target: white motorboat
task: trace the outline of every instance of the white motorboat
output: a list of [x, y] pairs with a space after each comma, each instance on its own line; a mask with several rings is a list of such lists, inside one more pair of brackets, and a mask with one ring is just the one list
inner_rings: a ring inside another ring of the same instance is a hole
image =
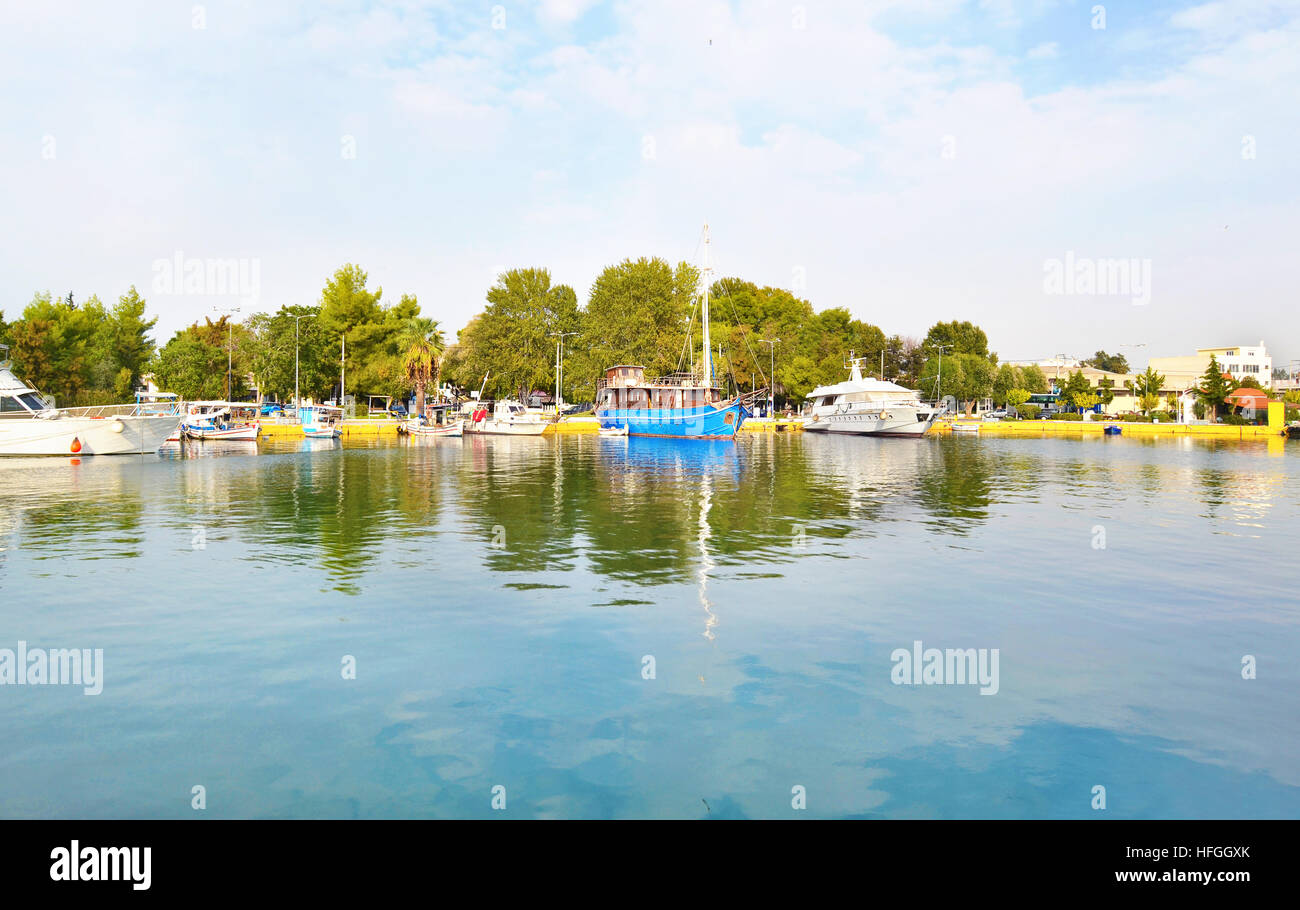
[[866, 359], [849, 356], [850, 377], [847, 381], [816, 388], [809, 396], [811, 407], [803, 427], [805, 431], [862, 435], [919, 437], [927, 432], [937, 418], [945, 412], [943, 408], [925, 404], [920, 399], [920, 393], [889, 381], [863, 377], [860, 364]]
[[182, 429], [183, 436], [193, 440], [255, 441], [260, 433], [260, 427], [256, 421], [256, 405], [234, 403], [222, 401], [187, 402]]
[[629, 429], [627, 425], [618, 426], [603, 427], [598, 430], [599, 437], [607, 438], [623, 438], [629, 436]]
[[543, 434], [551, 424], [551, 421], [539, 414], [529, 412], [521, 402], [506, 399], [495, 402], [490, 415], [486, 406], [481, 404], [476, 405], [463, 427], [465, 433], [525, 436], [538, 436]]
[[46, 397], [14, 376], [7, 358], [8, 348], [0, 344], [0, 456], [80, 456], [102, 454], [154, 454], [181, 424], [179, 408], [158, 405], [127, 404], [72, 408], [54, 408]]

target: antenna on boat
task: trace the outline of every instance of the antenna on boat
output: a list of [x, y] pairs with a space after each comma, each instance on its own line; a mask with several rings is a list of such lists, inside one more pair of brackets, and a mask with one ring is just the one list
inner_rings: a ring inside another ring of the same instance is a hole
[[703, 384], [705, 388], [711, 388], [713, 379], [712, 360], [710, 345], [709, 286], [709, 275], [711, 270], [709, 264], [709, 248], [710, 240], [708, 223], [703, 227], [703, 261], [702, 276], [704, 283], [703, 308], [702, 312], [703, 326], [703, 347], [705, 355], [703, 361]]

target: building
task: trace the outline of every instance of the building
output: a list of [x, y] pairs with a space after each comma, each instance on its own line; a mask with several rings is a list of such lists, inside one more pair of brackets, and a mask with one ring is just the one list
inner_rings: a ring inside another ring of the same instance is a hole
[[1016, 361], [1006, 361], [1010, 365], [1018, 367], [1037, 366], [1053, 386], [1053, 392], [1031, 398], [1030, 403], [1053, 406], [1057, 404], [1056, 392], [1063, 388], [1073, 373], [1080, 372], [1094, 391], [1100, 391], [1104, 380], [1110, 379], [1111, 401], [1102, 407], [1102, 412], [1111, 415], [1137, 410], [1137, 405], [1131, 386], [1135, 374], [1110, 372], [1087, 366], [1082, 366], [1078, 359], [1060, 356], [1038, 360]]
[[1238, 382], [1247, 378], [1256, 380], [1262, 388], [1272, 388], [1273, 362], [1262, 341], [1256, 346], [1228, 346], [1197, 349], [1196, 355], [1169, 357], [1151, 358], [1149, 366], [1166, 377], [1165, 388], [1171, 391], [1182, 391], [1197, 385], [1208, 367], [1211, 356], [1215, 357], [1221, 369]]

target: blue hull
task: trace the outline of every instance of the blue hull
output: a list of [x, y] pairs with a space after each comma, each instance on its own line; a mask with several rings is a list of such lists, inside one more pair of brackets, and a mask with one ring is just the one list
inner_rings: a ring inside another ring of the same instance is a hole
[[707, 406], [681, 409], [603, 409], [596, 412], [602, 428], [628, 426], [629, 435], [680, 438], [711, 439], [733, 438], [745, 420], [753, 415], [750, 410], [738, 401], [724, 407]]

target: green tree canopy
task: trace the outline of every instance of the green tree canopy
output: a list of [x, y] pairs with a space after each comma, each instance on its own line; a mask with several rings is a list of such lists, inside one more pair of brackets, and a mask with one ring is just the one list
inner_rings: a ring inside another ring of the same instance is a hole
[[1109, 354], [1103, 350], [1098, 350], [1091, 359], [1084, 362], [1084, 366], [1090, 366], [1103, 371], [1119, 373], [1129, 373], [1129, 367], [1125, 354]]
[[[567, 285], [553, 285], [549, 270], [543, 268], [520, 268], [502, 272], [487, 293], [487, 308], [459, 333], [457, 343], [448, 350], [442, 368], [449, 379], [466, 390], [478, 391], [486, 375], [485, 397], [516, 397], [536, 389], [552, 389], [555, 381], [555, 351], [559, 333], [581, 333], [565, 339], [566, 388], [591, 386], [594, 380], [581, 331], [584, 323], [574, 291]], [[594, 389], [589, 387], [583, 397], [591, 398]]]
[[1220, 409], [1224, 405], [1226, 397], [1237, 387], [1234, 381], [1223, 373], [1215, 355], [1211, 354], [1209, 363], [1197, 389], [1197, 398], [1205, 407], [1213, 419], [1217, 419]]
[[925, 347], [937, 351], [940, 345], [951, 346], [944, 352], [945, 358], [949, 354], [969, 354], [986, 358], [990, 357], [986, 333], [978, 326], [968, 321], [954, 321], [948, 322], [939, 322], [931, 327], [923, 343]]

